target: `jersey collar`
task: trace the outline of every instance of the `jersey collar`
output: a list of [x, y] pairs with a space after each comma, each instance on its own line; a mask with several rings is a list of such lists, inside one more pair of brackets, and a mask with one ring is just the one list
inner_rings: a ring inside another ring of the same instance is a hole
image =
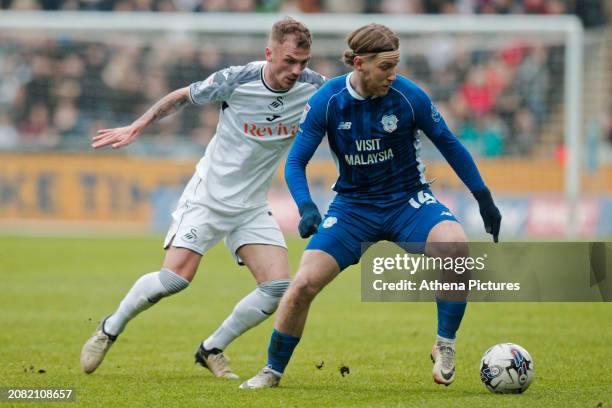
[[350, 83], [350, 79], [354, 72], [350, 72], [346, 77], [346, 87], [350, 95], [354, 98], [358, 100], [365, 100], [365, 98], [358, 94], [356, 90], [352, 87]]
[[263, 63], [260, 72], [261, 81], [265, 88], [271, 92], [281, 94], [287, 93], [291, 88], [284, 90], [277, 90], [268, 85], [265, 80], [264, 75], [264, 67], [265, 67], [267, 63]]

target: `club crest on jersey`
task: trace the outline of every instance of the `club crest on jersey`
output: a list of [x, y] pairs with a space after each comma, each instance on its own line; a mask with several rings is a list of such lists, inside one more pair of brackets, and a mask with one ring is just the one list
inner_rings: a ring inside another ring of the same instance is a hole
[[397, 125], [398, 121], [397, 117], [395, 115], [391, 114], [392, 115], [384, 115], [381, 120], [381, 122], [383, 126], [383, 128], [386, 132], [391, 133], [397, 129]]
[[269, 104], [268, 107], [272, 112], [280, 112], [284, 110], [284, 104], [283, 97], [281, 96], [277, 96], [274, 101]]
[[329, 217], [325, 219], [322, 226], [327, 229], [328, 228], [332, 227], [333, 225], [337, 223], [337, 218], [335, 217]]
[[437, 123], [440, 122], [441, 118], [441, 115], [436, 106], [432, 103], [431, 104], [431, 116], [433, 121]]

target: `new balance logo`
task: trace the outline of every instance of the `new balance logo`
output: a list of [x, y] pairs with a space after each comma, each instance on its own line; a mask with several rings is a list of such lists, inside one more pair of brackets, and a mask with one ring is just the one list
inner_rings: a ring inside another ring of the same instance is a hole
[[350, 130], [351, 128], [352, 123], [350, 122], [340, 122], [338, 126], [338, 130]]

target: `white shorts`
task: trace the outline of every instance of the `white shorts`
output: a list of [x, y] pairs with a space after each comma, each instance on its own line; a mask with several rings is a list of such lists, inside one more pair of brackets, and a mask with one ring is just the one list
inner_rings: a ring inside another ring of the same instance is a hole
[[179, 201], [177, 208], [172, 215], [173, 220], [164, 242], [164, 249], [168, 248], [172, 241], [172, 246], [186, 248], [202, 254], [214, 246], [222, 239], [237, 261], [241, 263], [236, 251], [242, 246], [248, 244], [265, 244], [278, 246], [286, 248], [286, 243], [278, 225], [268, 206], [246, 209], [224, 208], [207, 194], [204, 181], [196, 173], [188, 183]]

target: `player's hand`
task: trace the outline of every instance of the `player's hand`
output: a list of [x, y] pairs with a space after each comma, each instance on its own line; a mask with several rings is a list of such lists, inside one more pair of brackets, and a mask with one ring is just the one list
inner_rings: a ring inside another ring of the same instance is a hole
[[311, 201], [308, 201], [300, 206], [299, 211], [301, 218], [298, 228], [300, 236], [303, 238], [307, 238], [317, 232], [318, 227], [322, 220], [321, 215], [315, 203]]
[[133, 124], [128, 126], [116, 128], [99, 130], [92, 140], [92, 147], [95, 149], [110, 145], [114, 148], [118, 148], [126, 146], [132, 143], [141, 133], [141, 128]]
[[480, 213], [483, 219], [486, 232], [492, 234], [494, 242], [498, 243], [498, 239], [502, 217], [500, 212], [493, 200], [491, 193], [487, 187], [486, 189], [472, 193], [478, 202]]

